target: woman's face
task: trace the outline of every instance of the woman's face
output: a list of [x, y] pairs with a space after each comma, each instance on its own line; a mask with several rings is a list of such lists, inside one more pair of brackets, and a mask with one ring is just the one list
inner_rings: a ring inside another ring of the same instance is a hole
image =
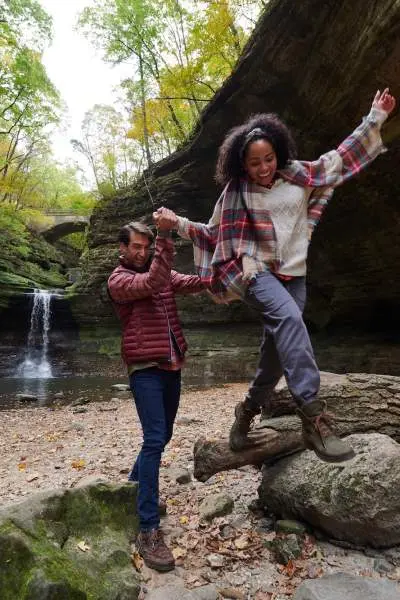
[[246, 149], [243, 164], [245, 170], [250, 180], [255, 183], [261, 186], [268, 187], [272, 182], [277, 169], [277, 159], [275, 151], [270, 142], [264, 139], [260, 139], [249, 143]]

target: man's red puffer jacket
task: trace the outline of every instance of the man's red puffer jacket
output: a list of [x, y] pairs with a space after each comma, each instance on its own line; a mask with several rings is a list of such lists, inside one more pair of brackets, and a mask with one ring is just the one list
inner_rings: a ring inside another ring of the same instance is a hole
[[175, 298], [175, 293], [194, 293], [203, 291], [204, 287], [198, 276], [181, 274], [170, 269], [173, 263], [174, 245], [170, 238], [157, 237], [154, 254], [149, 270], [143, 273], [135, 271], [131, 266], [122, 263], [112, 273], [107, 283], [110, 295], [122, 324], [122, 358], [127, 365], [155, 360], [166, 362], [171, 360], [172, 351], [169, 330], [173, 334], [183, 357], [187, 347], [180, 323]]

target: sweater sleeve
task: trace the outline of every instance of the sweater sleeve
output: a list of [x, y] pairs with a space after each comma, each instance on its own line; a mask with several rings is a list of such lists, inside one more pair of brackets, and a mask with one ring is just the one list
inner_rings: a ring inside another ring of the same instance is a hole
[[321, 155], [316, 161], [293, 161], [281, 173], [284, 178], [297, 185], [314, 188], [327, 186], [332, 187], [337, 187], [361, 171], [381, 153], [385, 151], [380, 133], [381, 126], [387, 117], [387, 112], [373, 107], [368, 115], [360, 124], [336, 149]]
[[145, 298], [162, 289], [169, 281], [171, 277], [171, 268], [173, 261], [174, 244], [170, 238], [157, 236], [155, 246], [155, 250], [149, 271], [144, 273], [135, 272], [128, 269], [116, 269], [111, 275], [108, 280], [108, 287], [110, 295], [113, 301], [117, 302], [125, 302]]
[[182, 238], [192, 240], [194, 246], [203, 247], [205, 242], [208, 245], [215, 246], [217, 238], [221, 214], [222, 198], [221, 196], [216, 204], [212, 215], [208, 223], [206, 224], [191, 221], [184, 217], [178, 217], [178, 227], [177, 232]]

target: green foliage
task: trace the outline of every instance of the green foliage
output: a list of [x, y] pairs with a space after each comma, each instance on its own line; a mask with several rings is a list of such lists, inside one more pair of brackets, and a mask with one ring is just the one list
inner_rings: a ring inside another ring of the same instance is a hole
[[[137, 172], [166, 156], [185, 141], [204, 107], [231, 72], [266, 0], [205, 0], [97, 0], [81, 13], [79, 24], [83, 32], [103, 53], [104, 59], [115, 64], [128, 61], [134, 68], [134, 75], [120, 84], [124, 102], [130, 111], [130, 126], [127, 133], [133, 155], [132, 168]], [[76, 145], [97, 170], [96, 180], [98, 185], [108, 182], [112, 188], [121, 184], [114, 175], [122, 161], [114, 146], [100, 158], [98, 145], [87, 136], [81, 141], [76, 141]], [[98, 124], [98, 110], [96, 114], [88, 115], [87, 119]], [[105, 174], [99, 176], [101, 168]]]
[[3, 207], [0, 211], [0, 246], [3, 250], [6, 249], [21, 258], [26, 258], [29, 253], [29, 235], [22, 217], [22, 215], [16, 214], [15, 210], [9, 207]]
[[43, 166], [50, 157], [48, 138], [52, 127], [58, 123], [60, 106], [59, 94], [50, 80], [41, 61], [41, 53], [51, 38], [51, 19], [36, 0], [8, 0], [0, 9], [0, 62], [2, 66], [0, 73], [0, 206], [13, 206], [17, 210], [25, 208], [36, 208], [47, 204], [48, 198], [43, 195]]
[[107, 196], [115, 192], [117, 188], [125, 187], [134, 181], [134, 177], [138, 170], [138, 166], [141, 160], [141, 148], [127, 141], [127, 128], [123, 114], [110, 106], [98, 104], [86, 113], [82, 125], [82, 140], [71, 140], [74, 148], [86, 158], [91, 169], [100, 195]]
[[67, 244], [73, 248], [79, 250], [81, 254], [86, 247], [86, 234], [83, 232], [77, 232], [64, 236], [62, 239], [63, 243]]

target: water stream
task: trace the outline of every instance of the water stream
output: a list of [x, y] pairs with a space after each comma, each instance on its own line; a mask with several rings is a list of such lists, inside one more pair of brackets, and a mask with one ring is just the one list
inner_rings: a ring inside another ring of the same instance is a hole
[[30, 327], [25, 354], [23, 361], [17, 368], [16, 372], [16, 376], [26, 379], [46, 379], [52, 377], [52, 369], [48, 359], [49, 333], [51, 322], [51, 305], [52, 295], [50, 291], [35, 289], [33, 293], [33, 303], [30, 322]]
[[[55, 403], [68, 403], [82, 396], [91, 401], [108, 399], [113, 396], [112, 383], [128, 383], [126, 372], [118, 353], [108, 354], [84, 345], [82, 338], [75, 340], [71, 334], [71, 321], [60, 322], [60, 304], [64, 298], [59, 292], [35, 289], [33, 293], [25, 296], [29, 309], [25, 335], [21, 329], [20, 339], [3, 335], [3, 343], [0, 347], [0, 409], [20, 406], [19, 395], [34, 396], [38, 400], [29, 404], [33, 407]], [[184, 388], [203, 388], [235, 381], [249, 380], [255, 369], [259, 339], [259, 326], [255, 334], [246, 326], [241, 328], [236, 325], [233, 332], [225, 329], [211, 332], [208, 328], [201, 330], [185, 330], [190, 350], [187, 356], [187, 363], [183, 371]], [[116, 341], [120, 334], [116, 329]]]
[[[112, 384], [117, 383], [127, 383], [127, 375], [119, 355], [119, 330], [102, 330], [101, 326], [91, 331], [91, 337], [85, 339], [85, 332], [77, 332], [76, 325], [65, 309], [67, 302], [58, 291], [35, 290], [29, 297], [29, 310], [25, 301], [23, 312], [25, 328], [13, 329], [2, 333], [0, 347], [0, 409], [22, 406], [17, 395], [22, 393], [35, 396], [37, 401], [29, 403], [31, 407], [56, 403], [69, 403], [83, 396], [87, 401], [107, 400], [113, 397]], [[212, 386], [241, 381], [250, 382], [256, 369], [261, 330], [259, 324], [232, 323], [194, 328], [185, 327], [185, 335], [189, 345], [186, 364], [183, 370], [183, 388], [208, 388]], [[400, 338], [386, 335], [358, 335], [347, 331], [336, 335], [317, 334], [312, 337], [318, 363], [321, 369], [338, 373], [357, 372], [400, 375]]]

